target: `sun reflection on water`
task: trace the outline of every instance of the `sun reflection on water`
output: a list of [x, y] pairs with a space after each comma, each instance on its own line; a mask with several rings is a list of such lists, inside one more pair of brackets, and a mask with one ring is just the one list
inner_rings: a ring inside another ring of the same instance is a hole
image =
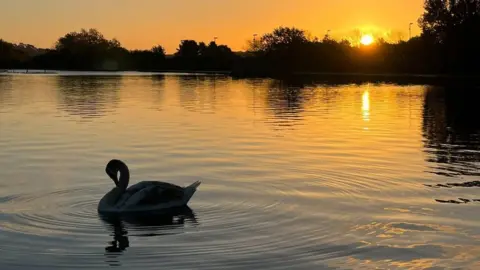
[[[369, 91], [370, 90], [366, 89], [363, 94], [362, 97], [362, 115], [363, 119], [365, 122], [369, 122], [370, 120], [370, 96]], [[364, 129], [368, 130], [368, 127], [364, 127]]]

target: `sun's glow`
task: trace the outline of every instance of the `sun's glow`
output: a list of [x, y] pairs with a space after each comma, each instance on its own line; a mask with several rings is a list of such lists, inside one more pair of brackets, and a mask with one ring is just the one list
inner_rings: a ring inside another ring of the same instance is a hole
[[362, 36], [360, 41], [361, 43], [362, 44], [367, 46], [373, 43], [374, 41], [374, 40], [373, 36], [369, 34], [366, 34]]

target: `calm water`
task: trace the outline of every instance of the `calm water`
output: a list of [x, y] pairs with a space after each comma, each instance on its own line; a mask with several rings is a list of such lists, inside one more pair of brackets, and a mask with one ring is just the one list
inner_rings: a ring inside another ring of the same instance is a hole
[[[334, 85], [266, 80], [236, 80], [226, 77], [201, 76], [120, 74], [114, 76], [0, 75], [0, 269], [102, 269], [114, 266], [126, 269], [371, 269], [480, 269], [480, 201], [480, 144], [479, 95], [477, 89], [461, 87], [405, 86], [382, 84]], [[186, 211], [170, 218], [152, 218], [147, 221], [103, 221], [96, 213], [97, 202], [114, 185], [104, 172], [104, 166], [112, 158], [122, 159], [129, 165], [134, 183], [143, 180], [163, 180], [183, 185], [199, 180], [203, 182]]]

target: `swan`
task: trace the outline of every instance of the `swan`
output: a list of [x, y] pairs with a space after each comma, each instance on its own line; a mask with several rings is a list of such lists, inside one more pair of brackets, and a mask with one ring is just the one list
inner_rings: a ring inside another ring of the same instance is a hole
[[128, 187], [130, 175], [128, 167], [123, 161], [116, 159], [112, 159], [106, 166], [105, 170], [107, 174], [114, 182], [116, 187], [103, 196], [98, 205], [98, 212], [104, 214], [127, 213], [137, 213], [151, 211], [161, 211], [186, 206], [189, 201], [194, 194], [201, 182], [197, 181], [186, 187], [182, 187], [169, 183], [154, 181], [143, 181]]

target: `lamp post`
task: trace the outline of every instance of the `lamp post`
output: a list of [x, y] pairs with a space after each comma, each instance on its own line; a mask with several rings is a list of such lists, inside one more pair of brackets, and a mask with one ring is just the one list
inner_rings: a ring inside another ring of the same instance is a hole
[[255, 32], [253, 35], [253, 41], [251, 45], [251, 49], [255, 51], [259, 50], [258, 49], [256, 39], [257, 35]]

